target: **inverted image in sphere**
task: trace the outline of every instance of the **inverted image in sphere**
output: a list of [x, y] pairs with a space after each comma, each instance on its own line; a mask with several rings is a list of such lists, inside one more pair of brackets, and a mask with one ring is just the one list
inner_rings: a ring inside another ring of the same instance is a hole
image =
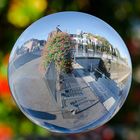
[[62, 12], [54, 14], [42, 18], [31, 25], [23, 32], [15, 44], [13, 48], [10, 56], [8, 74], [9, 72], [9, 84], [14, 99], [21, 110], [31, 121], [53, 132], [66, 133], [75, 133], [84, 132], [99, 127], [111, 119], [118, 111], [122, 106], [128, 94], [131, 83], [132, 69], [130, 55], [122, 39], [114, 29], [106, 23], [98, 18], [84, 13], [76, 12]]

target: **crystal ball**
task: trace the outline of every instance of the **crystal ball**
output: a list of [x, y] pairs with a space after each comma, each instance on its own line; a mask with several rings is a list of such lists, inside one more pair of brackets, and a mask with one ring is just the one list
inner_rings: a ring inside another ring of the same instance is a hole
[[109, 25], [97, 17], [87, 14], [79, 12], [60, 12], [43, 17], [28, 27], [21, 35], [16, 42], [11, 52], [9, 61], [8, 76], [11, 92], [15, 101], [20, 109], [32, 122], [53, 132], [64, 133], [75, 133], [84, 132], [98, 127], [104, 124], [112, 118], [117, 113], [124, 103], [128, 94], [131, 85], [132, 71], [131, 59], [125, 44], [117, 32]]

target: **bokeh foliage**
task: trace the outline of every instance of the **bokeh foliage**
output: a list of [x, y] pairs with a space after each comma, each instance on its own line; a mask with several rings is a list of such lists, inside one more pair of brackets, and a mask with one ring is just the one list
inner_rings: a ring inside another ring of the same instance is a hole
[[[107, 140], [111, 140], [115, 139], [122, 140], [140, 140], [140, 75], [140, 12], [140, 0], [79, 0], [0, 0], [0, 140], [12, 140], [10, 139], [18, 140], [31, 139], [35, 140], [52, 139], [83, 139], [87, 140], [90, 139], [101, 140], [99, 139]], [[120, 34], [127, 45], [130, 52], [132, 58], [133, 68], [133, 74], [132, 85], [131, 90], [127, 99], [124, 105], [117, 115], [107, 124], [93, 131], [83, 134], [62, 136], [53, 134], [44, 129], [37, 126], [30, 122], [19, 110], [14, 103], [9, 90], [7, 78], [7, 72], [8, 60], [10, 52], [15, 42], [19, 36], [25, 29], [28, 26], [33, 22], [43, 16], [60, 11], [79, 11], [91, 14], [96, 16], [102, 19], [108, 23]]]

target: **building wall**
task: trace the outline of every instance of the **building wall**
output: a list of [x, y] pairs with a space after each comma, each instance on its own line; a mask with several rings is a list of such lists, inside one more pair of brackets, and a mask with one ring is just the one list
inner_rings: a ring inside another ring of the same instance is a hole
[[54, 62], [51, 62], [46, 72], [45, 77], [49, 87], [52, 95], [54, 96], [55, 100], [57, 100], [56, 93], [56, 86], [57, 74], [56, 76], [57, 72], [56, 71]]
[[80, 58], [76, 58], [75, 61], [81, 65], [84, 69], [89, 70], [93, 69], [98, 68], [100, 62], [100, 58], [93, 58], [95, 59], [91, 58], [86, 58], [82, 57], [84, 58], [81, 57]]

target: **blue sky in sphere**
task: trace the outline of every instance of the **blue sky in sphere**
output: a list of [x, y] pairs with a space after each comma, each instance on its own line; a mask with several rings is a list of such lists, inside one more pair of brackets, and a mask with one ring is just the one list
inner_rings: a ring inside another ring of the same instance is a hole
[[[84, 32], [93, 33], [91, 34], [99, 35], [106, 38], [113, 46], [114, 48], [118, 48], [122, 57], [128, 58], [130, 57], [129, 53], [123, 41], [116, 31], [110, 26], [108, 24], [101, 20], [100, 19], [88, 14], [77, 12], [62, 12], [58, 13], [46, 16], [35, 22], [24, 31], [19, 38], [15, 44], [11, 54], [11, 59], [13, 54], [14, 56], [14, 51], [18, 45], [18, 47], [21, 47], [24, 42], [28, 40], [33, 38], [43, 40], [47, 40], [48, 34], [55, 29], [57, 25], [61, 25], [58, 27], [63, 31], [65, 31], [72, 34], [76, 34], [77, 32], [77, 30], [81, 30]], [[128, 61], [129, 65], [131, 65], [131, 61], [129, 58]]]

